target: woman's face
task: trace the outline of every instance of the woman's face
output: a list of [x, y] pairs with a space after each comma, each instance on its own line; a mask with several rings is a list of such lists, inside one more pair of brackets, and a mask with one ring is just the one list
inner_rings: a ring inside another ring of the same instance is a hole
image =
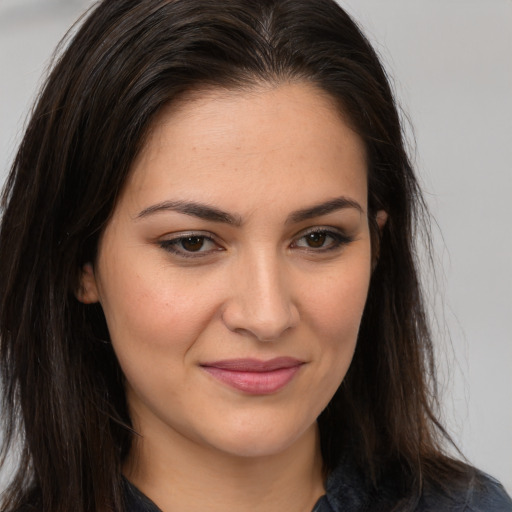
[[135, 427], [145, 438], [160, 437], [241, 456], [270, 455], [285, 450], [315, 428], [316, 420], [342, 381], [352, 360], [371, 273], [371, 252], [367, 212], [366, 156], [361, 139], [345, 124], [329, 99], [307, 84], [290, 84], [248, 92], [212, 91], [159, 114], [100, 241], [97, 262], [84, 268], [81, 297], [84, 302], [101, 301], [115, 351], [126, 378], [127, 398]]

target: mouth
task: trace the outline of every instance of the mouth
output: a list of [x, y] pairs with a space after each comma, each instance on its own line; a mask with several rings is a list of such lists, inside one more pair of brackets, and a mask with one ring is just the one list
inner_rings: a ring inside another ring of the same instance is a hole
[[218, 361], [201, 364], [201, 367], [210, 375], [217, 380], [235, 389], [251, 395], [266, 395], [275, 393], [282, 389], [291, 381], [305, 362], [289, 357], [279, 357], [267, 361], [263, 361], [255, 359], [235, 359]]

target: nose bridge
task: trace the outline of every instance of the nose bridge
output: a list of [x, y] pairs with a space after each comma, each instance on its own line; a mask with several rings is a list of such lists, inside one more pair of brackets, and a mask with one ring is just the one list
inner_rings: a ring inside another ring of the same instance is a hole
[[260, 247], [256, 250], [245, 254], [239, 258], [235, 274], [232, 298], [225, 311], [226, 322], [231, 330], [250, 333], [261, 341], [270, 341], [279, 338], [283, 332], [296, 325], [298, 318], [298, 312], [293, 300], [285, 264], [275, 249]]

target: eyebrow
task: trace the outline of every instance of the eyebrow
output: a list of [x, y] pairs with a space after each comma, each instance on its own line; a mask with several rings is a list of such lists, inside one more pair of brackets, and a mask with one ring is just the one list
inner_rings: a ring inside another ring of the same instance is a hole
[[342, 209], [353, 208], [361, 213], [365, 213], [358, 201], [342, 196], [325, 202], [303, 209], [294, 212], [290, 214], [286, 222], [289, 223], [297, 223], [317, 217], [329, 214]]
[[180, 201], [166, 201], [150, 206], [144, 209], [137, 215], [137, 220], [151, 215], [157, 213], [165, 211], [173, 211], [187, 215], [210, 221], [230, 224], [236, 226], [240, 226], [242, 222], [241, 218], [223, 211], [217, 208], [204, 204], [194, 202]]
[[[210, 221], [229, 224], [238, 227], [242, 225], [242, 218], [238, 215], [234, 215], [212, 206], [200, 203], [184, 201], [165, 201], [148, 207], [137, 214], [136, 218], [141, 219], [157, 213], [168, 211], [172, 211]], [[302, 222], [317, 217], [329, 214], [342, 209], [353, 208], [362, 213], [364, 212], [360, 204], [356, 201], [347, 197], [341, 196], [307, 208], [298, 210], [290, 214], [286, 220], [286, 224]]]

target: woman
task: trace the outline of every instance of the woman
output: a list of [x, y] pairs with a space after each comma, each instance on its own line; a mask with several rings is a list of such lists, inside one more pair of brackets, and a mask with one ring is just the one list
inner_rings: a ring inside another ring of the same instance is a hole
[[499, 483], [445, 454], [442, 443], [448, 437], [436, 417], [432, 346], [419, 287], [413, 235], [424, 214], [422, 198], [404, 148], [400, 123], [388, 82], [375, 53], [351, 19], [331, 0], [121, 0], [108, 0], [92, 10], [54, 68], [36, 106], [4, 191], [0, 247], [2, 370], [7, 449], [21, 429], [21, 455], [17, 473], [4, 498], [4, 510], [82, 511], [265, 510], [316, 511], [361, 510], [449, 510], [466, 506], [474, 510], [512, 510], [512, 505]]

